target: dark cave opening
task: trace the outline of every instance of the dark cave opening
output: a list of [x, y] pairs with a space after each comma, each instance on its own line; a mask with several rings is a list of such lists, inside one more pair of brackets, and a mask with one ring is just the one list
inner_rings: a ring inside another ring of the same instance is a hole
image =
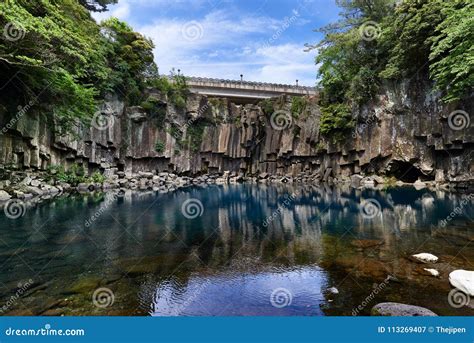
[[432, 179], [424, 174], [416, 167], [412, 164], [408, 162], [400, 161], [392, 161], [388, 175], [394, 177], [398, 180], [409, 183], [414, 183], [418, 179], [424, 181]]

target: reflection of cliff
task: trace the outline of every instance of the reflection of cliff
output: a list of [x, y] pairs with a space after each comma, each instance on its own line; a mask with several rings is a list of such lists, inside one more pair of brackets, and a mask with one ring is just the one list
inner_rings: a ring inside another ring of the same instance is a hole
[[[179, 109], [156, 91], [149, 92], [157, 108], [148, 112], [138, 106], [128, 107], [115, 96], [107, 97], [100, 109], [111, 125], [102, 130], [79, 128], [75, 136], [63, 137], [56, 136], [45, 116], [35, 113], [33, 109], [20, 118], [13, 128], [5, 134], [0, 134], [0, 164], [7, 168], [20, 168], [46, 169], [47, 165], [81, 163], [92, 169], [108, 170], [113, 167], [129, 172], [158, 170], [192, 174], [197, 173], [230, 171], [251, 174], [263, 173], [300, 175], [310, 181], [319, 178], [347, 180], [350, 175], [379, 173], [413, 182], [416, 178], [458, 181], [473, 180], [472, 158], [474, 133], [472, 126], [463, 130], [451, 130], [447, 123], [447, 116], [453, 109], [441, 106], [435, 98], [427, 100], [425, 92], [407, 95], [403, 85], [382, 95], [377, 103], [363, 108], [353, 115], [358, 122], [355, 134], [336, 144], [319, 134], [320, 111], [315, 98], [310, 99], [302, 113], [291, 115], [291, 99], [283, 97], [275, 102], [273, 110], [287, 111], [289, 125], [282, 130], [274, 129], [270, 121], [271, 113], [264, 113], [264, 107], [256, 104], [236, 105], [225, 99], [211, 99], [195, 94], [189, 96], [185, 108]], [[473, 112], [472, 101], [460, 105], [468, 114]], [[7, 173], [2, 174], [0, 168], [0, 179], [7, 177]], [[0, 118], [0, 126], [8, 118]]]
[[[134, 225], [134, 230], [148, 238], [162, 239], [185, 253], [195, 246], [199, 257], [204, 263], [212, 265], [246, 256], [259, 259], [262, 263], [274, 260], [291, 262], [314, 263], [320, 259], [322, 251], [322, 234], [341, 235], [348, 233], [347, 239], [353, 235], [364, 237], [376, 237], [394, 245], [407, 234], [411, 237], [429, 232], [434, 227], [438, 228], [440, 223], [460, 202], [463, 196], [451, 193], [393, 189], [385, 192], [374, 190], [355, 190], [351, 188], [297, 187], [286, 185], [259, 185], [238, 185], [214, 186], [200, 190], [192, 188], [161, 196], [157, 201], [157, 207], [154, 211], [154, 217], [144, 218]], [[182, 216], [176, 205], [191, 197], [197, 197], [204, 204], [204, 215], [190, 221]], [[361, 213], [361, 204], [364, 199], [375, 199], [380, 205], [380, 212], [371, 218], [365, 218]], [[132, 197], [124, 205], [134, 209], [141, 199]], [[281, 206], [288, 194], [296, 194], [294, 200], [287, 206]], [[465, 214], [472, 212], [473, 200], [464, 208]], [[274, 216], [268, 225], [263, 225], [266, 219]], [[457, 219], [467, 218], [462, 213]], [[118, 216], [121, 222], [125, 219]]]

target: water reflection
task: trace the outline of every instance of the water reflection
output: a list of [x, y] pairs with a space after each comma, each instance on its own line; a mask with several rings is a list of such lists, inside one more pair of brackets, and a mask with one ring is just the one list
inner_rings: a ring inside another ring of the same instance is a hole
[[[369, 293], [374, 283], [385, 279], [387, 275], [395, 275], [400, 283], [390, 285], [380, 296], [380, 300], [403, 301], [429, 307], [441, 314], [464, 314], [467, 309], [454, 310], [446, 307], [445, 293], [449, 288], [445, 273], [455, 268], [474, 269], [473, 199], [461, 194], [406, 188], [357, 190], [349, 187], [319, 187], [307, 185], [285, 185], [246, 184], [187, 188], [165, 194], [128, 192], [117, 198], [112, 194], [68, 197], [29, 207], [24, 217], [14, 220], [1, 216], [0, 264], [2, 269], [0, 281], [4, 286], [0, 295], [1, 300], [9, 298], [20, 280], [33, 279], [41, 290], [31, 292], [24, 300], [36, 315], [42, 313], [46, 302], [66, 297], [80, 301], [74, 305], [63, 305], [66, 314], [117, 314], [109, 312], [101, 312], [90, 304], [90, 291], [97, 285], [107, 285], [117, 291], [117, 302], [122, 314], [178, 315], [302, 315], [347, 314]], [[442, 279], [420, 276], [419, 267], [406, 259], [410, 254], [423, 251], [432, 252], [441, 256]], [[181, 204], [192, 197], [203, 203], [203, 214], [194, 219], [188, 219], [181, 213]], [[293, 294], [291, 304], [282, 308], [272, 306], [270, 299], [272, 291], [280, 286]], [[368, 200], [375, 201], [379, 210], [367, 217], [361, 211], [361, 204]], [[71, 284], [81, 283], [84, 278], [96, 280], [84, 291], [71, 291]], [[342, 293], [334, 299], [328, 298], [325, 290], [336, 285]], [[418, 294], [407, 292], [407, 283], [421, 291], [429, 287], [429, 291]], [[453, 212], [453, 218], [445, 228], [440, 225]], [[381, 241], [372, 246], [359, 240]]]

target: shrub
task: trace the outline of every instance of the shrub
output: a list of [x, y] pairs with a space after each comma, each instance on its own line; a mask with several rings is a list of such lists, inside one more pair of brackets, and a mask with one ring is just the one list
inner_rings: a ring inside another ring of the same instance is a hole
[[163, 142], [159, 141], [158, 140], [155, 144], [155, 151], [159, 153], [163, 152], [165, 148], [165, 144]]
[[354, 127], [354, 123], [349, 106], [345, 104], [332, 104], [325, 107], [321, 107], [320, 132], [324, 136], [331, 136], [334, 141], [341, 140], [346, 133]]
[[307, 99], [303, 97], [292, 97], [291, 104], [291, 111], [292, 115], [294, 118], [298, 118], [298, 116], [302, 114], [305, 109], [307, 105]]

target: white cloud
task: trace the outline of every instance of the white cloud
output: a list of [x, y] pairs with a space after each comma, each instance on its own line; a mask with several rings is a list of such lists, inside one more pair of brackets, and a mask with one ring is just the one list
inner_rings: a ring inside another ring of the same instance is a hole
[[130, 5], [128, 0], [122, 0], [116, 5], [110, 8], [109, 11], [103, 12], [92, 12], [92, 17], [98, 22], [107, 19], [111, 17], [115, 17], [121, 20], [124, 20], [128, 18], [130, 14]]
[[[244, 79], [255, 81], [294, 84], [297, 78], [300, 85], [314, 85], [316, 70], [313, 54], [303, 52], [303, 44], [288, 44], [280, 43], [283, 37], [272, 38], [278, 30], [282, 30], [284, 19], [278, 20], [267, 16], [247, 15], [234, 11], [211, 10], [205, 17], [189, 19], [170, 17], [157, 18], [152, 24], [140, 25], [135, 25], [134, 29], [152, 39], [155, 45], [154, 53], [156, 62], [160, 69], [160, 73], [168, 73], [172, 68], [181, 69], [184, 74], [203, 77], [212, 77], [228, 79], [240, 79], [240, 74], [244, 74]], [[96, 20], [101, 20], [113, 16], [123, 19], [135, 19], [129, 12], [135, 8], [130, 6], [131, 0], [122, 0], [108, 12], [93, 15]], [[139, 0], [142, 5], [149, 6], [155, 6], [146, 0]], [[297, 25], [301, 18], [290, 25]], [[168, 0], [159, 0], [159, 4]], [[221, 0], [205, 0], [208, 2]]]
[[262, 37], [271, 37], [274, 31], [281, 26], [281, 21], [263, 16], [251, 16], [235, 17], [235, 12], [232, 17], [227, 12], [215, 11], [208, 14], [203, 18], [190, 21], [186, 21], [180, 18], [169, 18], [156, 20], [153, 24], [135, 28], [140, 32], [151, 38], [154, 42], [156, 47], [154, 51], [156, 62], [160, 68], [160, 73], [168, 73], [171, 68], [181, 69], [184, 74], [205, 77], [217, 77], [227, 79], [239, 79], [239, 74], [244, 74], [244, 79], [255, 81], [286, 83], [294, 84], [297, 78], [300, 84], [314, 85], [314, 76], [316, 72], [313, 55], [303, 52], [304, 45], [288, 44], [262, 46], [254, 42], [255, 36]]

